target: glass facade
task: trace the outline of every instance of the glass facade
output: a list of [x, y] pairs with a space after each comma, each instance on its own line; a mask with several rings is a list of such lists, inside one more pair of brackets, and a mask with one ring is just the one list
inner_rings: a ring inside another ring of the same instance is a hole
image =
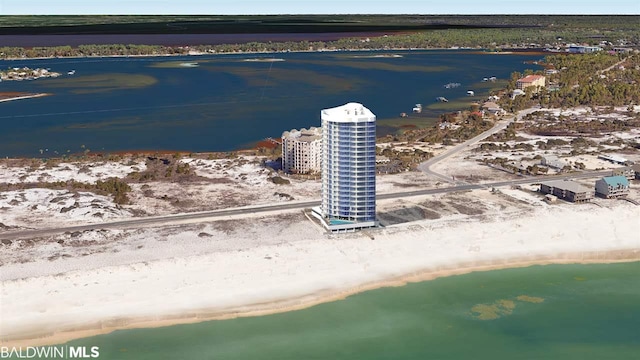
[[322, 123], [323, 149], [322, 158], [322, 212], [324, 217], [331, 221], [340, 220], [345, 220], [353, 222], [375, 222], [375, 156], [376, 130], [375, 115], [359, 103], [352, 103], [339, 107], [321, 111]]

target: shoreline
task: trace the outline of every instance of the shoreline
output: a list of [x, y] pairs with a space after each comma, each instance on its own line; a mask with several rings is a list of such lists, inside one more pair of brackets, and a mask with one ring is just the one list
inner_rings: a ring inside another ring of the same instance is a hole
[[[20, 273], [20, 277], [9, 277], [0, 283], [1, 308], [0, 341], [3, 345], [28, 346], [55, 344], [123, 329], [158, 327], [240, 317], [264, 315], [307, 308], [324, 302], [335, 301], [365, 291], [472, 272], [550, 264], [601, 263], [640, 261], [639, 217], [640, 207], [624, 202], [612, 202], [609, 206], [539, 205], [505, 213], [497, 202], [486, 203], [491, 212], [471, 217], [448, 216], [435, 221], [427, 219], [379, 228], [366, 233], [327, 235], [304, 219], [272, 215], [257, 222], [247, 220], [236, 223], [240, 230], [228, 233], [229, 219], [195, 228], [172, 228], [167, 232], [149, 229], [121, 239], [112, 246], [90, 253], [88, 257], [69, 256], [67, 260], [42, 257], [29, 262], [8, 262], [1, 267], [7, 274]], [[277, 219], [283, 222], [270, 232], [264, 228]], [[45, 251], [54, 238], [41, 243]], [[210, 240], [199, 236], [206, 231]], [[495, 195], [483, 194], [487, 199]], [[125, 235], [118, 230], [114, 235]]]
[[267, 55], [276, 54], [299, 53], [313, 53], [354, 52], [383, 52], [404, 51], [408, 52], [417, 51], [471, 51], [478, 54], [489, 54], [517, 55], [546, 54], [553, 54], [553, 53], [538, 49], [514, 48], [506, 48], [499, 51], [489, 51], [485, 48], [475, 48], [457, 47], [454, 46], [445, 48], [439, 47], [416, 48], [412, 47], [404, 48], [370, 49], [330, 49], [308, 50], [272, 51], [248, 51], [226, 52], [197, 52], [182, 54], [167, 53], [165, 54], [148, 54], [126, 55], [99, 55], [65, 56], [35, 57], [18, 57], [0, 58], [0, 60], [5, 61], [36, 60], [63, 59], [82, 59], [87, 58], [91, 59], [108, 58], [137, 58], [160, 57], [189, 57], [225, 55], [258, 55], [263, 54]]
[[408, 284], [434, 280], [440, 278], [480, 272], [512, 269], [536, 266], [581, 264], [586, 265], [636, 262], [640, 260], [640, 248], [603, 251], [559, 254], [552, 256], [541, 256], [536, 259], [517, 258], [511, 259], [500, 259], [467, 263], [461, 263], [456, 266], [433, 270], [426, 270], [393, 278], [376, 281], [345, 289], [331, 289], [293, 298], [230, 308], [226, 310], [211, 310], [203, 309], [191, 311], [185, 314], [178, 314], [153, 317], [122, 318], [85, 325], [80, 328], [56, 333], [36, 334], [26, 337], [6, 340], [0, 342], [3, 346], [10, 347], [61, 345], [70, 341], [106, 334], [119, 330], [146, 329], [247, 317], [262, 316], [301, 310], [325, 303], [343, 300], [351, 296], [378, 289], [404, 286]]
[[0, 99], [0, 102], [5, 102], [17, 100], [27, 99], [31, 98], [35, 98], [53, 95], [49, 93], [37, 93], [39, 94], [28, 95], [13, 97], [4, 99]]

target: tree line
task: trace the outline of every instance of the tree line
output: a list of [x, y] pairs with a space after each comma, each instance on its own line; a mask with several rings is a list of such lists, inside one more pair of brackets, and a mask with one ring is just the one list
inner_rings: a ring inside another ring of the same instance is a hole
[[523, 76], [535, 73], [544, 74], [542, 70], [538, 71], [528, 70], [523, 73], [513, 72], [505, 94], [499, 102], [507, 110], [513, 112], [535, 105], [544, 107], [567, 108], [581, 105], [590, 106], [630, 106], [634, 104], [640, 104], [640, 57], [636, 54], [611, 54], [604, 51], [591, 54], [555, 55], [546, 56], [542, 65], [548, 69], [556, 69], [556, 73], [546, 74], [547, 86], [540, 89], [535, 89], [531, 87], [525, 89], [525, 95], [512, 97], [508, 96], [516, 86], [516, 81]]
[[454, 29], [419, 31], [402, 34], [392, 33], [382, 36], [340, 38], [333, 41], [311, 41], [253, 42], [209, 45], [177, 46], [130, 44], [96, 44], [80, 45], [76, 47], [68, 46], [36, 47], [29, 48], [21, 47], [0, 47], [0, 58], [9, 58], [109, 56], [162, 55], [185, 55], [194, 51], [202, 53], [271, 52], [337, 50], [372, 50], [426, 48], [441, 48], [460, 47], [494, 49], [507, 48], [551, 47], [569, 43], [585, 43], [595, 45], [603, 41], [607, 41], [613, 44], [640, 44], [640, 28], [616, 30], [601, 30], [584, 27], [569, 28], [541, 27], [539, 28], [504, 28]]

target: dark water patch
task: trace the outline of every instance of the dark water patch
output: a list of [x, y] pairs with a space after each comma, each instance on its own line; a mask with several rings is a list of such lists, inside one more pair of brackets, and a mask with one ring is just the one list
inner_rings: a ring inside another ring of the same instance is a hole
[[153, 85], [157, 83], [157, 79], [149, 75], [139, 74], [108, 73], [102, 74], [54, 79], [43, 84], [44, 87], [57, 88], [69, 88], [72, 93], [79, 94], [88, 94], [113, 91], [117, 90], [141, 88]]
[[452, 68], [444, 65], [435, 66], [423, 65], [408, 65], [396, 64], [391, 61], [386, 62], [370, 60], [374, 57], [368, 57], [367, 60], [361, 60], [355, 61], [352, 59], [346, 59], [339, 57], [334, 57], [340, 61], [307, 60], [303, 62], [314, 65], [337, 67], [345, 67], [368, 70], [375, 70], [395, 72], [444, 72], [453, 70]]
[[232, 75], [242, 79], [242, 80], [247, 87], [256, 88], [260, 89], [260, 97], [262, 100], [266, 96], [276, 96], [300, 94], [302, 92], [315, 90], [336, 92], [337, 91], [349, 91], [356, 90], [367, 82], [363, 79], [349, 79], [345, 77], [337, 76], [330, 73], [319, 73], [315, 71], [289, 67], [285, 67], [280, 64], [276, 65], [264, 64], [264, 66], [259, 68], [250, 65], [244, 66], [228, 66], [224, 65], [208, 66], [201, 67], [213, 72]]

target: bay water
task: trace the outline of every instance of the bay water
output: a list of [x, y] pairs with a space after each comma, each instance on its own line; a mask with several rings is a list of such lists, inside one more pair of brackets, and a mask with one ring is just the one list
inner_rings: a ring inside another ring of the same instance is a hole
[[[464, 50], [430, 50], [422, 51], [319, 52], [264, 54], [237, 54], [167, 57], [79, 58], [0, 60], [0, 69], [19, 67], [44, 68], [63, 74], [57, 78], [0, 82], [0, 92], [50, 93], [45, 97], [5, 102], [0, 102], [0, 157], [52, 157], [89, 150], [95, 152], [174, 150], [193, 152], [228, 151], [250, 147], [268, 137], [278, 138], [286, 130], [320, 125], [320, 109], [361, 101], [378, 116], [378, 136], [393, 132], [402, 126], [429, 126], [444, 112], [468, 108], [471, 102], [484, 100], [490, 91], [503, 87], [512, 72], [538, 66], [526, 63], [540, 59], [543, 55], [529, 54], [498, 55]], [[414, 117], [411, 111], [417, 102], [423, 105], [424, 113]], [[449, 103], [437, 102], [436, 97], [446, 97]], [[482, 80], [493, 76], [497, 78], [496, 82]], [[409, 118], [400, 118], [401, 112], [409, 113]], [[476, 96], [468, 97], [467, 90], [473, 90]], [[445, 88], [450, 82], [461, 86]]]

